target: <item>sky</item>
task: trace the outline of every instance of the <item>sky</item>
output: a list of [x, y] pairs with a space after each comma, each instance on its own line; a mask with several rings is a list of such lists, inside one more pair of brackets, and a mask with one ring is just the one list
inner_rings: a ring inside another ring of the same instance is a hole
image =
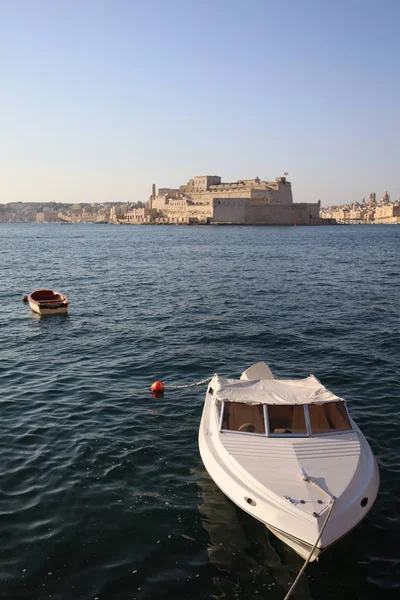
[[295, 202], [315, 202], [320, 199], [323, 206], [360, 201], [374, 191], [380, 198], [386, 189], [392, 199], [400, 198], [400, 79], [399, 0], [157, 0], [0, 0], [0, 202], [66, 202], [147, 201], [153, 183], [161, 187], [177, 187], [196, 175], [221, 175], [223, 182], [258, 177], [268, 181], [289, 172]]

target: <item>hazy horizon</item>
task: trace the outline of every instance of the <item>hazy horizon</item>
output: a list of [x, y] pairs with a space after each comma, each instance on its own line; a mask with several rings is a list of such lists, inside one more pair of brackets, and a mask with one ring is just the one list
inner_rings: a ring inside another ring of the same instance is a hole
[[217, 174], [225, 181], [257, 177], [269, 181], [288, 172], [295, 202], [321, 202], [323, 206], [361, 201], [375, 191], [378, 200], [387, 189], [392, 200], [400, 197], [398, 172], [399, 140], [399, 47], [397, 25], [400, 15], [400, 3], [390, 0], [378, 4], [368, 1], [260, 1], [219, 0], [212, 2], [102, 0], [16, 2], [1, 1], [0, 62], [4, 76], [0, 104], [2, 126], [0, 202], [146, 202], [153, 182], [159, 187], [177, 187], [196, 175]]

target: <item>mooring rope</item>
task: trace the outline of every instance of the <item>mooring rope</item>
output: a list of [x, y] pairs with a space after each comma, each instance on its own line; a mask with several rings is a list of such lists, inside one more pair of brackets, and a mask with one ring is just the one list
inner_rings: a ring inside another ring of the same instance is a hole
[[179, 389], [197, 386], [208, 382], [211, 381], [212, 377], [210, 377], [194, 383], [182, 385], [166, 385], [165, 384], [164, 389]]
[[292, 594], [297, 584], [305, 570], [315, 550], [320, 539], [334, 507], [335, 501], [335, 497], [325, 490], [317, 483], [309, 478], [303, 468], [301, 471], [301, 475], [304, 481], [311, 483], [318, 487], [321, 491], [329, 496], [330, 500], [330, 507], [328, 513], [324, 522], [322, 526], [319, 534], [306, 560], [298, 574], [296, 578], [285, 597], [284, 600], [288, 600]]

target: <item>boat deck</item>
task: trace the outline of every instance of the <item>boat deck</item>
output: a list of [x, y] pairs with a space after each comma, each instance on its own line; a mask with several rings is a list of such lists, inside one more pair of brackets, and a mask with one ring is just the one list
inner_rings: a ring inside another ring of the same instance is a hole
[[[268, 495], [272, 494], [278, 497], [289, 497], [292, 502], [307, 513], [320, 512], [327, 506], [328, 498], [315, 486], [305, 483], [300, 476], [301, 468], [326, 491], [338, 497], [342, 494], [352, 480], [359, 462], [361, 449], [358, 436], [355, 432], [324, 437], [287, 439], [252, 435], [246, 435], [224, 432], [220, 434], [220, 440], [234, 466], [242, 472], [243, 476], [252, 480], [252, 484]], [[343, 468], [338, 470], [338, 461], [343, 461]]]

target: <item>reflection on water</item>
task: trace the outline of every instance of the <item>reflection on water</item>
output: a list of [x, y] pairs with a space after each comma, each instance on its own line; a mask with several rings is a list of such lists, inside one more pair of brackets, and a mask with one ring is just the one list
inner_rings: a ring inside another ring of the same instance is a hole
[[[238, 599], [261, 598], [268, 593], [268, 598], [282, 599], [296, 576], [303, 562], [294, 552], [276, 538], [259, 522], [233, 504], [218, 488], [203, 467], [199, 467], [199, 475], [198, 484], [201, 490], [203, 502], [199, 506], [199, 511], [203, 516], [202, 523], [211, 538], [208, 550], [209, 561], [222, 573], [214, 577], [214, 582], [218, 590], [215, 594], [214, 598]], [[311, 599], [307, 579], [303, 577], [294, 593], [293, 598]]]
[[39, 314], [31, 309], [28, 312], [28, 317], [36, 320], [52, 324], [56, 324], [69, 319], [69, 314], [67, 313], [44, 314]]

